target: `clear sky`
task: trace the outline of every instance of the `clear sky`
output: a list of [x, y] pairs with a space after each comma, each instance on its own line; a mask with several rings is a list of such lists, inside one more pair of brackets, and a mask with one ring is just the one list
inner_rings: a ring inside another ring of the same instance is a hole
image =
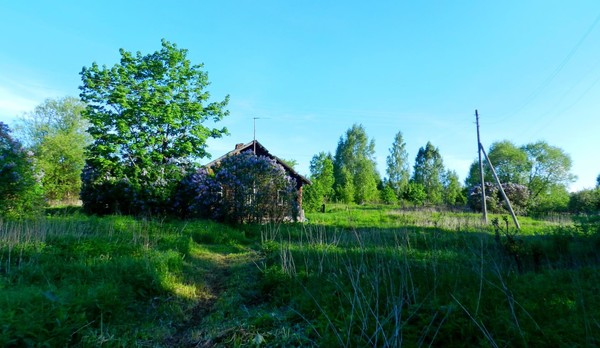
[[223, 121], [232, 135], [208, 143], [214, 158], [233, 148], [235, 143], [252, 141], [255, 116], [257, 139], [277, 156], [299, 161], [298, 171], [306, 175], [311, 157], [321, 151], [334, 152], [341, 135], [356, 122], [362, 124], [375, 143], [379, 171], [385, 174], [385, 159], [397, 131], [403, 132], [412, 164], [419, 148], [430, 141], [441, 150], [446, 167], [457, 171], [462, 181], [477, 153], [474, 111], [480, 110], [482, 142], [487, 149], [492, 142], [507, 139], [518, 145], [544, 140], [565, 150], [573, 159], [573, 173], [579, 177], [570, 190], [593, 187], [600, 167], [600, 0], [479, 1], [124, 1], [95, 1], [0, 1], [0, 121], [12, 124], [15, 117], [34, 108], [45, 99], [79, 94], [81, 68], [95, 62], [112, 66], [119, 61], [119, 48], [147, 53], [159, 50], [162, 37], [189, 51], [188, 58], [194, 63], [203, 63], [211, 82], [209, 90], [215, 101], [230, 95], [230, 116]]

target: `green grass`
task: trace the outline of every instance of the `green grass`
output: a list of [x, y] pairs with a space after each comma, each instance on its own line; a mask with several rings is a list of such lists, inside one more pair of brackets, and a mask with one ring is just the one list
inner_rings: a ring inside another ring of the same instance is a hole
[[209, 221], [146, 220], [120, 216], [98, 217], [83, 216], [76, 207], [50, 210], [45, 218], [33, 221], [0, 221], [0, 346], [134, 346], [157, 347], [184, 346], [494, 346], [590, 346], [600, 345], [600, 272], [600, 222], [597, 217], [548, 217], [543, 219], [519, 218], [523, 229], [518, 233], [501, 219], [498, 228], [482, 224], [480, 215], [430, 210], [389, 209], [381, 206], [335, 206], [326, 213], [308, 214], [309, 224], [227, 226]]

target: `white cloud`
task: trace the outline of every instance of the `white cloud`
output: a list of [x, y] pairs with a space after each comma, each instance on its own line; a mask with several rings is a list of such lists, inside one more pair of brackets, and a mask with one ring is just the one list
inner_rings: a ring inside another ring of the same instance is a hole
[[5, 76], [0, 77], [0, 121], [7, 122], [21, 115], [22, 113], [32, 111], [38, 105], [48, 98], [52, 98], [64, 95], [62, 91], [49, 87], [48, 85], [29, 78], [24, 75], [19, 77], [3, 75]]

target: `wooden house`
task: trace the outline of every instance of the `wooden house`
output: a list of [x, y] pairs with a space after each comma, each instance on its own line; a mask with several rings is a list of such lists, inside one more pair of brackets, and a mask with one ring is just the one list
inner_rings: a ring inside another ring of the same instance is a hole
[[304, 214], [302, 208], [302, 189], [304, 185], [311, 184], [310, 180], [300, 174], [278, 157], [272, 154], [261, 144], [258, 141], [254, 140], [246, 144], [242, 143], [237, 144], [233, 150], [214, 160], [206, 164], [205, 167], [211, 168], [219, 165], [222, 160], [230, 156], [234, 156], [243, 152], [252, 152], [258, 156], [263, 156], [275, 160], [278, 164], [282, 166], [287, 173], [287, 175], [295, 179], [297, 192], [297, 201], [299, 208], [299, 215], [298, 219], [303, 222], [304, 218]]

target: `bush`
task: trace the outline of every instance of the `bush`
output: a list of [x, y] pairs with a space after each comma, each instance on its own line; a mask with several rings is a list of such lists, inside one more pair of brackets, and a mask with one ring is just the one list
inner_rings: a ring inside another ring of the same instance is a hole
[[[523, 215], [527, 214], [527, 204], [529, 197], [529, 192], [526, 186], [512, 183], [502, 184], [501, 185], [510, 202], [516, 214]], [[504, 204], [504, 200], [497, 185], [487, 182], [485, 184], [486, 202], [486, 206], [489, 212], [496, 213], [505, 213], [508, 211]], [[470, 189], [467, 200], [469, 207], [475, 211], [481, 211], [481, 185], [476, 185]]]
[[155, 166], [152, 171], [143, 171], [131, 177], [127, 176], [123, 172], [135, 172], [127, 168], [119, 168], [112, 170], [102, 170], [97, 166], [91, 165], [89, 160], [82, 173], [82, 183], [81, 198], [85, 213], [102, 215], [116, 213], [139, 215], [163, 215], [169, 213], [172, 209], [172, 198], [181, 179], [186, 170], [186, 165], [167, 164]]
[[247, 152], [228, 157], [221, 161], [214, 169], [214, 175], [209, 174], [205, 169], [201, 169], [187, 176], [181, 181], [175, 194], [174, 205], [177, 214], [183, 217], [208, 217], [219, 220], [240, 223], [249, 222], [282, 221], [288, 218], [296, 219], [298, 215], [297, 193], [295, 179], [288, 176], [284, 168], [274, 160], [264, 156], [257, 156], [250, 152]]
[[569, 212], [576, 213], [584, 213], [591, 214], [600, 212], [600, 188], [593, 189], [587, 189], [576, 192], [571, 194], [569, 202], [568, 207]]
[[12, 138], [9, 127], [0, 121], [0, 217], [20, 217], [24, 215], [33, 215], [40, 212], [45, 204], [42, 189], [34, 173], [32, 154], [25, 151], [20, 143]]
[[219, 219], [223, 216], [219, 208], [221, 203], [221, 194], [222, 188], [213, 175], [209, 174], [204, 167], [192, 172], [185, 176], [178, 186], [173, 201], [173, 214], [184, 218], [193, 217]]

